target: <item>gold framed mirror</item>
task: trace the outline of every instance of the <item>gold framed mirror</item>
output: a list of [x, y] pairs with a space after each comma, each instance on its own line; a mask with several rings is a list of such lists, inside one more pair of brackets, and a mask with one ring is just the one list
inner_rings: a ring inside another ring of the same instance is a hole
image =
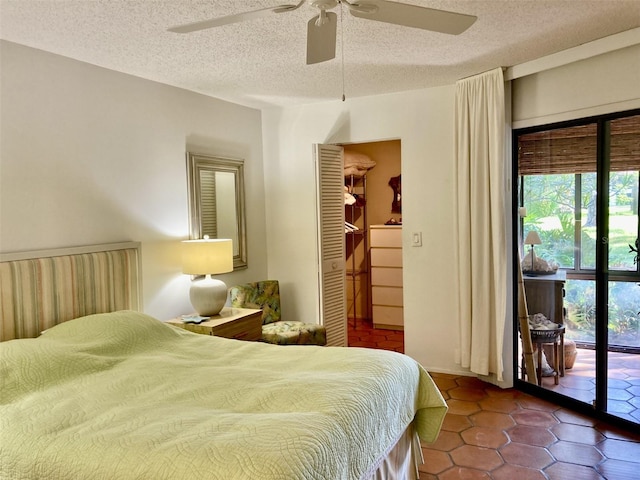
[[190, 235], [192, 239], [200, 239], [207, 235], [211, 238], [232, 238], [234, 260], [234, 270], [247, 268], [247, 256], [244, 193], [244, 160], [226, 158], [190, 152], [187, 155], [187, 167], [190, 222]]

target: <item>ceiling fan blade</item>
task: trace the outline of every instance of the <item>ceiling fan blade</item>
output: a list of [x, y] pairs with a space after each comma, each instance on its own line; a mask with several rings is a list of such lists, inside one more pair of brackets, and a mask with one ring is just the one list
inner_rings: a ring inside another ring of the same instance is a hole
[[307, 65], [314, 64], [330, 60], [335, 58], [337, 23], [337, 15], [332, 12], [322, 12], [321, 14], [313, 18], [308, 22], [307, 35]]
[[463, 14], [406, 4], [383, 0], [363, 0], [361, 1], [346, 2], [350, 9], [351, 14], [357, 17], [410, 27], [423, 29], [443, 33], [457, 35], [465, 31], [477, 20], [476, 16]]
[[279, 13], [292, 11], [300, 7], [303, 1], [296, 5], [281, 5], [225, 16], [207, 20], [171, 27], [168, 31], [179, 33], [188, 33], [220, 26], [247, 21], [268, 16], [272, 13]]

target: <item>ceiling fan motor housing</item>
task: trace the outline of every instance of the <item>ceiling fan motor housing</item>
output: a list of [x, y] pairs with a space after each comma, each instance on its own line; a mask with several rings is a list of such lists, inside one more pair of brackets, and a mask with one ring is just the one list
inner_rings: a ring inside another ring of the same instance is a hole
[[321, 10], [329, 10], [336, 7], [339, 1], [335, 0], [310, 0], [310, 5]]

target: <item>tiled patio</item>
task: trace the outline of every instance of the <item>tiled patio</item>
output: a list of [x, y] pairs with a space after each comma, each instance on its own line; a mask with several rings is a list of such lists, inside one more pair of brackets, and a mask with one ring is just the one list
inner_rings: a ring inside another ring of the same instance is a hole
[[[431, 373], [449, 407], [438, 441], [431, 445], [423, 445], [424, 463], [420, 468], [420, 480], [567, 480], [635, 480], [640, 478], [640, 432], [634, 434], [571, 411], [514, 389], [502, 389], [472, 377]], [[349, 345], [354, 346], [388, 349], [403, 352], [403, 331], [374, 330], [369, 322], [357, 321], [355, 328], [351, 320], [349, 330]], [[579, 352], [574, 368], [559, 380], [562, 388], [586, 391], [594, 364], [587, 354]], [[637, 394], [629, 377], [618, 378], [629, 374], [638, 380], [637, 363], [627, 364], [626, 356], [611, 354], [610, 359], [611, 379], [621, 381], [611, 382], [611, 388]], [[625, 371], [618, 371], [614, 360], [619, 358]], [[627, 398], [626, 403], [637, 406], [635, 400]]]
[[[609, 352], [608, 357], [608, 398], [607, 403], [608, 413], [640, 424], [640, 355], [627, 353]], [[579, 348], [574, 367], [565, 371], [565, 376], [560, 378], [559, 385], [555, 385], [552, 377], [543, 378], [542, 386], [545, 388], [581, 401], [591, 404], [595, 397], [595, 350]]]

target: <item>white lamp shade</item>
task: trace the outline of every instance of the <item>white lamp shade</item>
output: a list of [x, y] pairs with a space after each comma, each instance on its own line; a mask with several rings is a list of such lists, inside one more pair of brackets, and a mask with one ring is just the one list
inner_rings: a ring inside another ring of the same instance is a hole
[[529, 231], [524, 242], [525, 245], [539, 245], [542, 243], [540, 238], [537, 232], [535, 231]]
[[203, 239], [201, 240], [190, 240], [182, 242], [182, 269], [183, 273], [193, 275], [202, 275], [227, 273], [233, 271], [233, 251], [231, 239]]

